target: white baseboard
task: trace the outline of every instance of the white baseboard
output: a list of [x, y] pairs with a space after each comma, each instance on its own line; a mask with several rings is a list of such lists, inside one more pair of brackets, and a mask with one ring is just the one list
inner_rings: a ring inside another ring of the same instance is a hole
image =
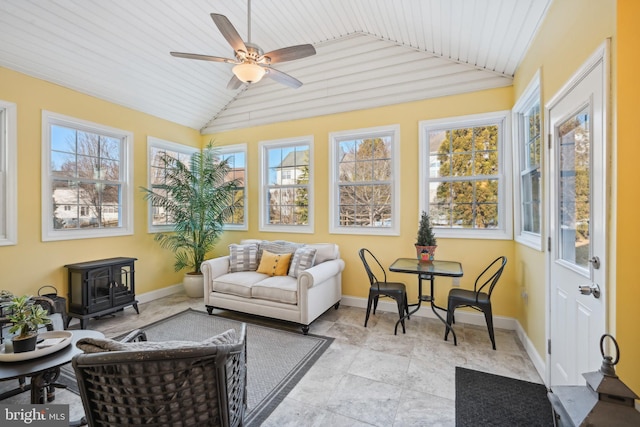
[[[484, 315], [479, 313], [479, 314], [460, 311], [456, 311], [456, 322], [460, 322], [475, 325], [482, 326], [486, 325]], [[494, 316], [494, 327], [503, 329], [516, 330], [516, 319], [499, 316]], [[367, 303], [367, 298], [347, 296], [343, 296], [340, 303], [348, 306], [357, 307], [366, 309]], [[397, 306], [395, 301], [390, 301], [380, 300], [377, 309], [383, 311], [397, 313]], [[429, 303], [423, 303], [421, 308], [414, 314], [418, 316], [436, 319], [437, 318], [430, 307]], [[440, 314], [444, 317], [443, 313]]]
[[139, 303], [145, 303], [150, 302], [157, 299], [168, 296], [178, 293], [184, 292], [184, 288], [181, 282], [177, 284], [166, 287], [141, 294], [136, 294], [136, 298]]
[[[524, 347], [535, 368], [543, 381], [546, 381], [546, 374], [545, 361], [540, 357], [532, 343], [519, 322], [513, 318], [501, 316], [494, 316], [494, 327], [509, 330], [514, 330]], [[456, 322], [464, 323], [481, 326], [486, 326], [485, 319], [483, 314], [463, 311], [456, 311]], [[367, 298], [348, 296], [343, 296], [340, 303], [349, 306], [367, 309]], [[377, 310], [397, 313], [397, 306], [395, 301], [390, 301], [380, 300], [378, 306]], [[423, 303], [421, 307], [414, 315], [435, 319], [436, 317], [428, 303]]]
[[520, 323], [516, 320], [517, 327], [516, 332], [528, 355], [533, 364], [544, 383], [547, 385], [546, 370], [546, 364], [544, 359], [540, 357], [535, 348], [533, 344], [529, 338], [526, 334]]

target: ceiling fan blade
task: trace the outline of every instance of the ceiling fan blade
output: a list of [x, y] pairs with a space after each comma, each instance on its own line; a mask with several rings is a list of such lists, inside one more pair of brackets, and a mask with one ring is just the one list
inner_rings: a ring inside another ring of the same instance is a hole
[[218, 62], [233, 63], [237, 63], [238, 62], [232, 59], [219, 57], [215, 56], [203, 55], [190, 53], [174, 52], [170, 52], [171, 56], [190, 59]]
[[244, 42], [233, 25], [231, 23], [224, 15], [212, 13], [210, 15], [212, 19], [218, 28], [221, 33], [234, 50], [235, 51], [241, 51], [248, 52]]
[[262, 56], [265, 58], [270, 58], [266, 61], [269, 63], [275, 63], [289, 61], [306, 57], [311, 56], [316, 54], [315, 48], [310, 44], [304, 44], [302, 45], [297, 45], [283, 48], [272, 51], [267, 53]]
[[227, 85], [227, 89], [231, 90], [235, 90], [241, 87], [244, 83], [240, 80], [236, 77], [238, 76], [233, 75], [233, 76]]
[[287, 74], [270, 67], [263, 67], [267, 70], [265, 76], [277, 82], [293, 88], [297, 88], [302, 86], [302, 82], [291, 76]]

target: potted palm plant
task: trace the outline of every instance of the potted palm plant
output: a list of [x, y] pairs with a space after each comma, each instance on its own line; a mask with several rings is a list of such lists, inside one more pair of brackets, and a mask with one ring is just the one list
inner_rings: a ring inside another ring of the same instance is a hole
[[225, 220], [240, 203], [234, 198], [239, 183], [237, 179], [229, 179], [231, 170], [228, 160], [221, 160], [217, 149], [210, 142], [204, 149], [193, 154], [187, 164], [165, 153], [160, 154], [158, 159], [160, 167], [166, 171], [164, 183], [157, 185], [152, 189], [142, 187], [145, 199], [151, 201], [152, 206], [163, 209], [172, 224], [172, 232], [155, 234], [155, 240], [164, 248], [171, 250], [175, 255], [175, 272], [188, 268], [183, 284], [189, 297], [202, 297], [204, 290], [201, 266], [207, 253], [212, 249], [222, 233]]
[[429, 215], [426, 212], [422, 211], [415, 246], [416, 247], [417, 259], [425, 261], [432, 261], [434, 258], [437, 245], [437, 240], [434, 234]]
[[26, 296], [14, 297], [11, 301], [7, 308], [9, 313], [7, 317], [12, 324], [9, 330], [11, 334], [18, 332], [18, 334], [12, 337], [13, 349], [14, 353], [20, 353], [35, 350], [36, 346], [39, 327], [52, 323], [48, 316], [48, 312], [41, 306], [32, 302], [30, 296]]

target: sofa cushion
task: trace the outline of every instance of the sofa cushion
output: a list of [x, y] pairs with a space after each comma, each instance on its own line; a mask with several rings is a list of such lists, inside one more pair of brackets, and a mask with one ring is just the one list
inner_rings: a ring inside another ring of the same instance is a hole
[[229, 244], [229, 251], [230, 255], [229, 264], [229, 272], [255, 271], [257, 267], [257, 260], [258, 244]]
[[265, 250], [262, 253], [261, 261], [256, 271], [271, 276], [282, 276], [287, 275], [292, 254], [291, 253], [279, 254], [275, 254]]
[[241, 272], [225, 274], [215, 278], [210, 288], [215, 292], [217, 292], [234, 295], [242, 297], [251, 297], [251, 286], [256, 283], [268, 277], [269, 276], [253, 271], [255, 272]]
[[288, 274], [289, 276], [297, 278], [299, 273], [313, 266], [315, 259], [317, 250], [312, 247], [305, 246], [297, 249], [293, 256], [289, 270]]
[[286, 254], [288, 253], [293, 254], [299, 248], [304, 245], [291, 242], [283, 241], [263, 241], [259, 244], [257, 257], [259, 265], [263, 251], [268, 251], [274, 254]]
[[275, 276], [267, 278], [254, 284], [251, 289], [251, 296], [254, 298], [291, 304], [297, 304], [297, 281], [294, 277], [286, 276]]
[[315, 259], [314, 264], [317, 265], [329, 260], [338, 259], [339, 255], [338, 245], [331, 243], [318, 243], [314, 244], [309, 244], [304, 246], [314, 248], [317, 250]]

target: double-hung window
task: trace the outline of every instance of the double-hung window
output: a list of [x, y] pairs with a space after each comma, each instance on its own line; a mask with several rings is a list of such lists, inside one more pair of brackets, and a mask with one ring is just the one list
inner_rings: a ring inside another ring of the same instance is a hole
[[542, 216], [541, 193], [541, 167], [542, 145], [541, 122], [540, 87], [539, 73], [538, 72], [513, 108], [513, 116], [514, 128], [513, 132], [514, 142], [514, 178], [515, 240], [535, 249], [542, 250], [541, 220]]
[[236, 180], [237, 184], [234, 194], [235, 207], [232, 214], [225, 218], [224, 229], [229, 230], [247, 230], [247, 201], [246, 197], [247, 173], [246, 162], [247, 148], [246, 144], [237, 144], [235, 145], [223, 146], [216, 148], [220, 155], [220, 161], [226, 161], [231, 169], [227, 178], [228, 181]]
[[512, 239], [510, 181], [509, 154], [510, 112], [498, 112], [420, 122], [420, 204], [423, 211], [429, 212], [437, 237], [504, 239]]
[[13, 245], [17, 244], [17, 118], [16, 116], [17, 108], [16, 104], [5, 102], [0, 100], [0, 246]]
[[133, 133], [49, 112], [44, 110], [42, 114], [43, 157], [42, 188], [42, 240], [46, 241], [101, 237], [109, 237], [133, 234], [133, 199], [132, 182], [133, 170], [132, 155]]
[[261, 187], [260, 196], [260, 231], [269, 231], [307, 233], [313, 233], [313, 179], [313, 136], [260, 142]]
[[[199, 150], [196, 148], [152, 137], [147, 137], [148, 159], [148, 188], [156, 193], [161, 194], [166, 193], [161, 187], [166, 184], [167, 170], [167, 165], [161, 161], [162, 156], [166, 155], [177, 160], [188, 166], [192, 154]], [[154, 206], [149, 199], [149, 221], [148, 226], [149, 232], [159, 232], [171, 230], [174, 222], [161, 206]]]
[[399, 208], [398, 204], [399, 184], [399, 125], [390, 126], [362, 129], [331, 133], [329, 138], [331, 150], [330, 171], [331, 188], [330, 209], [330, 232], [341, 234], [399, 235]]

